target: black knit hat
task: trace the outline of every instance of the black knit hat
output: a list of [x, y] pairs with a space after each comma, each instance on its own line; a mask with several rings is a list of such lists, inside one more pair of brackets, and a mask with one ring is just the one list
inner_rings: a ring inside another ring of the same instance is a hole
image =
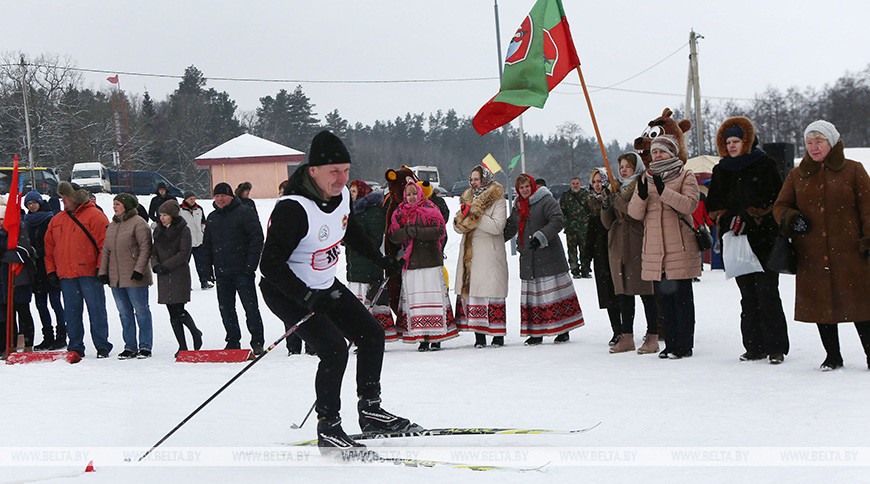
[[317, 134], [313, 139], [309, 153], [308, 162], [310, 166], [319, 166], [333, 164], [351, 163], [350, 155], [347, 149], [341, 140], [336, 136], [330, 132], [324, 130]]
[[228, 183], [224, 182], [220, 182], [215, 186], [213, 191], [213, 195], [217, 195], [220, 194], [225, 195], [234, 196], [232, 187]]
[[744, 132], [740, 126], [735, 124], [727, 129], [724, 134], [724, 139], [726, 140], [731, 137], [737, 137], [742, 140], [744, 136]]

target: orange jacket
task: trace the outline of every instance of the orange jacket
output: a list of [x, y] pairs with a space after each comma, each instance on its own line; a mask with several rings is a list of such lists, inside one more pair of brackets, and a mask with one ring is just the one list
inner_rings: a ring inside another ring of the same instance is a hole
[[[65, 210], [52, 217], [45, 236], [45, 264], [47, 273], [56, 272], [61, 279], [85, 276], [96, 276], [101, 256], [100, 251], [96, 249], [87, 236], [71, 217], [69, 212]], [[92, 236], [98, 247], [102, 248], [104, 241], [108, 223], [107, 217], [89, 201], [79, 206], [72, 213]]]

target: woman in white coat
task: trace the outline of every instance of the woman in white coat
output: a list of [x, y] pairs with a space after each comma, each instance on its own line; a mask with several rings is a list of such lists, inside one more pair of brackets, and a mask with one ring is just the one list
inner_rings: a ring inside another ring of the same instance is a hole
[[492, 346], [503, 346], [506, 329], [506, 313], [505, 300], [508, 290], [508, 271], [503, 231], [507, 218], [504, 186], [492, 180], [493, 175], [486, 167], [479, 165], [472, 170], [469, 181], [471, 185], [460, 198], [461, 206], [453, 221], [454, 230], [462, 236], [456, 274], [455, 291], [457, 295], [456, 310], [456, 326], [462, 331], [475, 332], [475, 348], [486, 347], [486, 335], [492, 336]]

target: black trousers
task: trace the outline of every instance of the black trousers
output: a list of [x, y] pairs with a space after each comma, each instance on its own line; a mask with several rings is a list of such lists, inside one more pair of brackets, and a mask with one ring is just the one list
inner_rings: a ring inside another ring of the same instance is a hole
[[783, 310], [778, 287], [778, 273], [766, 270], [762, 272], [757, 272], [736, 277], [736, 281], [741, 293], [741, 328], [743, 344], [747, 352], [766, 354], [774, 354], [778, 353], [787, 354], [789, 350], [789, 344], [786, 319]]
[[254, 274], [235, 273], [216, 275], [216, 290], [220, 313], [226, 332], [225, 340], [229, 346], [237, 348], [240, 346], [241, 334], [238, 317], [236, 310], [236, 296], [237, 292], [245, 312], [247, 328], [251, 335], [251, 346], [257, 345], [262, 346], [264, 343], [263, 324], [259, 310], [256, 292], [255, 278]]
[[[633, 329], [635, 313], [635, 295], [619, 294], [619, 306], [621, 313], [621, 332], [633, 334]], [[658, 326], [658, 308], [654, 295], [640, 295], [643, 306], [646, 319], [647, 327], [646, 334], [657, 334]]]
[[[338, 290], [340, 295], [333, 310], [323, 313], [318, 313], [297, 328], [296, 333], [315, 350], [320, 361], [315, 380], [316, 401], [315, 408], [319, 418], [333, 419], [339, 417], [341, 384], [348, 360], [347, 340], [354, 341], [358, 349], [356, 374], [357, 394], [362, 399], [378, 399], [380, 394], [380, 379], [384, 353], [385, 335], [382, 327], [350, 290], [336, 280], [329, 291]], [[264, 301], [271, 311], [287, 325], [292, 325], [308, 314], [308, 310], [284, 294], [267, 280], [262, 278], [260, 286]]]
[[[842, 362], [842, 357], [840, 351], [838, 328], [838, 324], [817, 324], [822, 342], [828, 357]], [[864, 350], [867, 357], [870, 358], [870, 321], [864, 321], [854, 323]]]
[[665, 345], [665, 351], [669, 353], [683, 353], [693, 349], [695, 315], [692, 283], [691, 279], [670, 280], [664, 278], [660, 281], [654, 281], [655, 292], [659, 297], [659, 304], [663, 322]]

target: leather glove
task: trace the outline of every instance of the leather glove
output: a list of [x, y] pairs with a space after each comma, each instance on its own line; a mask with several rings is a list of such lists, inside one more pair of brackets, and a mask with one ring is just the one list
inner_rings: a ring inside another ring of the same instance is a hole
[[98, 278], [102, 284], [107, 285], [111, 284], [110, 283], [109, 276], [106, 274], [101, 274], [103, 275], [98, 275]]
[[637, 189], [638, 196], [643, 200], [647, 200], [648, 196], [648, 182], [646, 176], [641, 176], [641, 180], [638, 182]]
[[340, 293], [338, 289], [330, 291], [329, 289], [321, 290], [311, 289], [304, 297], [302, 302], [309, 311], [320, 313], [329, 312], [337, 307], [337, 302], [340, 296]]
[[141, 273], [137, 271], [133, 271], [132, 276], [131, 274], [131, 279], [136, 281], [140, 281], [143, 279], [144, 275]]
[[52, 272], [48, 274], [47, 275], [48, 283], [53, 287], [58, 288], [56, 287], [60, 287], [60, 280], [56, 272]]
[[791, 224], [791, 231], [795, 234], [807, 234], [810, 230], [810, 224], [808, 220], [803, 216], [799, 214], [793, 220]]
[[733, 234], [738, 236], [743, 234], [746, 228], [746, 224], [743, 221], [742, 217], [739, 215], [732, 218], [730, 226], [730, 229]]
[[662, 194], [665, 188], [665, 185], [663, 180], [661, 176], [659, 175], [653, 175], [653, 180], [658, 193], [660, 195]]
[[158, 264], [153, 267], [153, 272], [159, 275], [163, 275], [167, 274], [171, 271], [161, 264]]
[[532, 236], [529, 246], [531, 249], [535, 249], [540, 248], [541, 244], [538, 238]]
[[378, 260], [377, 265], [385, 271], [386, 278], [400, 273], [404, 267], [405, 262], [402, 256], [383, 256]]

